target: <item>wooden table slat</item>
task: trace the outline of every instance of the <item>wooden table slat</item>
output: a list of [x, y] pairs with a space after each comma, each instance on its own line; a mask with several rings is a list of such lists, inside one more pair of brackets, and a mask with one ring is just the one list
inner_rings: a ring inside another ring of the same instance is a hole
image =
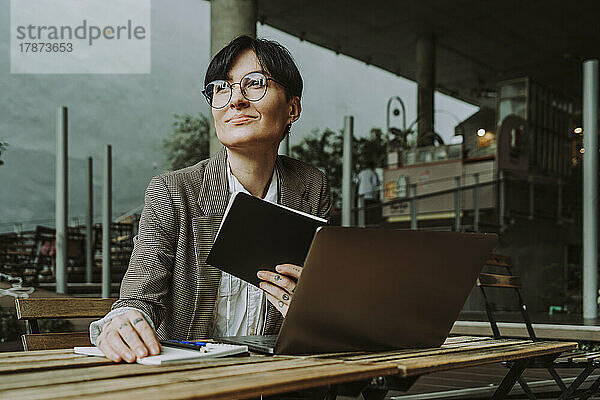
[[159, 366], [150, 366], [138, 364], [130, 364], [122, 363], [78, 368], [75, 374], [72, 369], [56, 369], [41, 371], [36, 371], [27, 373], [5, 374], [0, 382], [0, 390], [16, 389], [30, 387], [80, 382], [140, 375], [147, 375], [178, 371], [184, 371], [194, 369], [210, 368], [233, 365], [244, 365], [262, 362], [272, 362], [291, 359], [287, 357], [273, 357], [255, 355], [250, 357], [221, 358], [217, 359], [201, 359], [194, 361], [187, 361], [183, 363], [171, 363]]
[[288, 369], [271, 371], [267, 374], [258, 373], [230, 376], [216, 380], [211, 379], [181, 382], [161, 386], [161, 390], [157, 392], [156, 387], [140, 388], [95, 396], [79, 396], [71, 398], [129, 400], [133, 398], [142, 398], [146, 400], [205, 399], [224, 399], [257, 397], [261, 395], [268, 395], [291, 391], [352, 381], [367, 379], [378, 376], [392, 375], [397, 372], [395, 366], [386, 364], [356, 365], [343, 363], [334, 365], [335, 369], [330, 366], [312, 366], [300, 369]]
[[25, 353], [23, 351], [9, 352], [0, 352], [0, 362], [4, 362], [6, 358], [11, 358], [15, 357], [22, 358], [26, 355], [35, 355], [39, 357], [44, 357], [48, 355], [61, 354], [73, 354], [73, 349], [54, 349], [52, 350], [29, 351]]
[[[444, 348], [449, 347], [460, 346], [464, 344], [466, 346], [474, 342], [479, 342], [492, 340], [492, 338], [484, 336], [458, 336], [454, 337], [448, 337], [444, 343], [441, 347]], [[341, 357], [344, 358], [352, 356], [359, 356], [372, 354], [373, 352], [357, 351], [355, 352], [345, 352], [323, 353], [312, 356], [310, 357], [325, 358], [337, 358]], [[411, 349], [405, 349], [401, 350], [394, 350], [390, 352], [396, 353], [399, 352], [414, 352], [419, 350]], [[512, 339], [505, 339], [508, 340], [514, 340]]]
[[56, 359], [52, 360], [43, 360], [20, 363], [0, 363], [0, 374], [9, 373], [34, 371], [65, 368], [71, 368], [87, 366], [112, 364], [113, 362], [103, 357], [93, 357], [83, 356], [79, 358]]
[[462, 343], [448, 344], [438, 348], [414, 349], [408, 349], [396, 351], [372, 353], [366, 353], [338, 358], [347, 361], [383, 361], [387, 359], [392, 359], [396, 360], [440, 354], [459, 352], [466, 348], [480, 350], [495, 347], [507, 346], [517, 344], [531, 343], [531, 340], [497, 339], [496, 340], [488, 339], [490, 340], [474, 342], [466, 344]]
[[74, 383], [67, 385], [47, 385], [42, 388], [30, 388], [7, 390], [4, 394], [11, 398], [43, 399], [62, 398], [73, 396], [102, 394], [117, 390], [135, 389], [140, 387], [161, 386], [175, 383], [214, 379], [256, 373], [274, 372], [289, 369], [295, 370], [297, 374], [302, 374], [305, 368], [317, 366], [321, 367], [335, 364], [342, 365], [342, 361], [330, 360], [296, 359], [292, 360], [272, 360], [268, 362], [252, 365], [234, 365], [211, 368], [194, 369], [185, 371], [178, 371], [149, 375], [141, 375], [112, 379], [101, 379]]
[[592, 352], [584, 353], [578, 356], [573, 357], [572, 360], [574, 362], [583, 362], [592, 361], [600, 357], [600, 351], [596, 351], [598, 352]]
[[499, 349], [494, 348], [481, 350], [471, 350], [449, 354], [435, 355], [402, 360], [398, 365], [401, 375], [405, 377], [446, 370], [451, 366], [454, 368], [480, 365], [486, 363], [507, 361], [568, 351], [577, 348], [577, 342], [532, 342], [534, 343], [518, 344], [503, 347]]

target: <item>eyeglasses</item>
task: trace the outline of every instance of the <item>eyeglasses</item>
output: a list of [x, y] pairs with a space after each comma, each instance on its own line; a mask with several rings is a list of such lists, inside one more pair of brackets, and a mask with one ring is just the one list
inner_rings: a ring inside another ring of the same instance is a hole
[[230, 83], [225, 80], [216, 80], [209, 83], [202, 92], [211, 108], [219, 109], [224, 108], [231, 101], [234, 85], [239, 85], [242, 94], [248, 101], [255, 102], [261, 100], [265, 95], [267, 91], [267, 81], [271, 80], [285, 87], [286, 86], [272, 78], [268, 77], [264, 74], [260, 72], [252, 72], [247, 74], [237, 83]]

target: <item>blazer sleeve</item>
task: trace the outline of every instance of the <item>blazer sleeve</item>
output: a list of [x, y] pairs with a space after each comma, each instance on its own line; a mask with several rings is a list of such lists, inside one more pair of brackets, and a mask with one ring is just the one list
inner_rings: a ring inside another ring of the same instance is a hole
[[319, 205], [318, 216], [322, 218], [329, 219], [332, 205], [331, 200], [330, 185], [326, 176], [322, 173], [322, 180], [320, 196]]
[[140, 309], [150, 316], [157, 329], [166, 316], [165, 300], [168, 293], [172, 275], [177, 238], [177, 224], [176, 211], [169, 191], [162, 177], [158, 176], [152, 179], [145, 193], [145, 202], [140, 220], [138, 234], [133, 238], [134, 246], [128, 268], [121, 284], [119, 301], [115, 302], [112, 308], [129, 307]]

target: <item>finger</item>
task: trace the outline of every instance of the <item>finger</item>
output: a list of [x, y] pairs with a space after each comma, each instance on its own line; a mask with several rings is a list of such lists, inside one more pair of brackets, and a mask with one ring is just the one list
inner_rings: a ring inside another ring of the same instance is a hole
[[266, 293], [267, 298], [270, 303], [273, 304], [274, 307], [281, 312], [284, 317], [285, 317], [289, 308], [289, 306], [283, 302], [284, 301], [278, 299], [274, 296], [269, 293]]
[[264, 290], [266, 293], [271, 295], [288, 306], [291, 301], [291, 295], [279, 287], [278, 287], [267, 282], [260, 282], [260, 288]]
[[107, 335], [107, 342], [124, 361], [131, 363], [135, 361], [136, 357], [134, 354], [124, 342], [120, 335], [118, 331], [112, 329]]
[[99, 337], [96, 343], [97, 347], [104, 353], [105, 357], [109, 359], [114, 362], [120, 362], [122, 358], [121, 358], [107, 340], [104, 338]]
[[300, 278], [303, 269], [304, 268], [293, 264], [280, 264], [275, 267], [276, 271], [279, 273], [291, 276], [297, 280]]
[[280, 274], [270, 271], [259, 271], [256, 275], [260, 278], [284, 289], [290, 293], [295, 289], [296, 283], [291, 279], [284, 275]]
[[130, 317], [131, 324], [137, 332], [137, 333], [142, 339], [145, 345], [145, 348], [149, 349], [151, 355], [156, 355], [160, 354], [160, 344], [157, 337], [155, 332], [146, 320], [141, 314], [142, 313], [134, 312]]
[[134, 329], [130, 320], [124, 320], [118, 325], [118, 330], [121, 337], [127, 346], [136, 353], [138, 357], [142, 358], [148, 355], [148, 350], [142, 341], [136, 330]]

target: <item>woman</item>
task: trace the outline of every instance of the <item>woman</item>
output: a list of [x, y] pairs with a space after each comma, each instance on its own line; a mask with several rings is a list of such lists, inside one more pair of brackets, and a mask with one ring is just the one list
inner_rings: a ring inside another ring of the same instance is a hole
[[260, 289], [255, 288], [205, 263], [230, 196], [237, 191], [245, 191], [255, 196], [322, 217], [327, 217], [331, 206], [328, 182], [323, 173], [297, 160], [277, 155], [279, 144], [301, 113], [302, 78], [289, 52], [276, 42], [242, 36], [232, 41], [213, 58], [206, 73], [204, 94], [212, 110], [217, 135], [224, 148], [213, 157], [188, 168], [158, 176], [151, 180], [145, 195], [145, 203], [129, 266], [122, 283], [120, 297], [109, 314], [90, 325], [90, 338], [111, 360], [133, 362], [138, 357], [158, 354], [160, 350], [158, 339], [195, 339], [216, 336], [277, 333], [293, 296], [295, 283], [302, 271], [301, 267], [289, 264], [276, 266], [276, 272], [259, 271]]

